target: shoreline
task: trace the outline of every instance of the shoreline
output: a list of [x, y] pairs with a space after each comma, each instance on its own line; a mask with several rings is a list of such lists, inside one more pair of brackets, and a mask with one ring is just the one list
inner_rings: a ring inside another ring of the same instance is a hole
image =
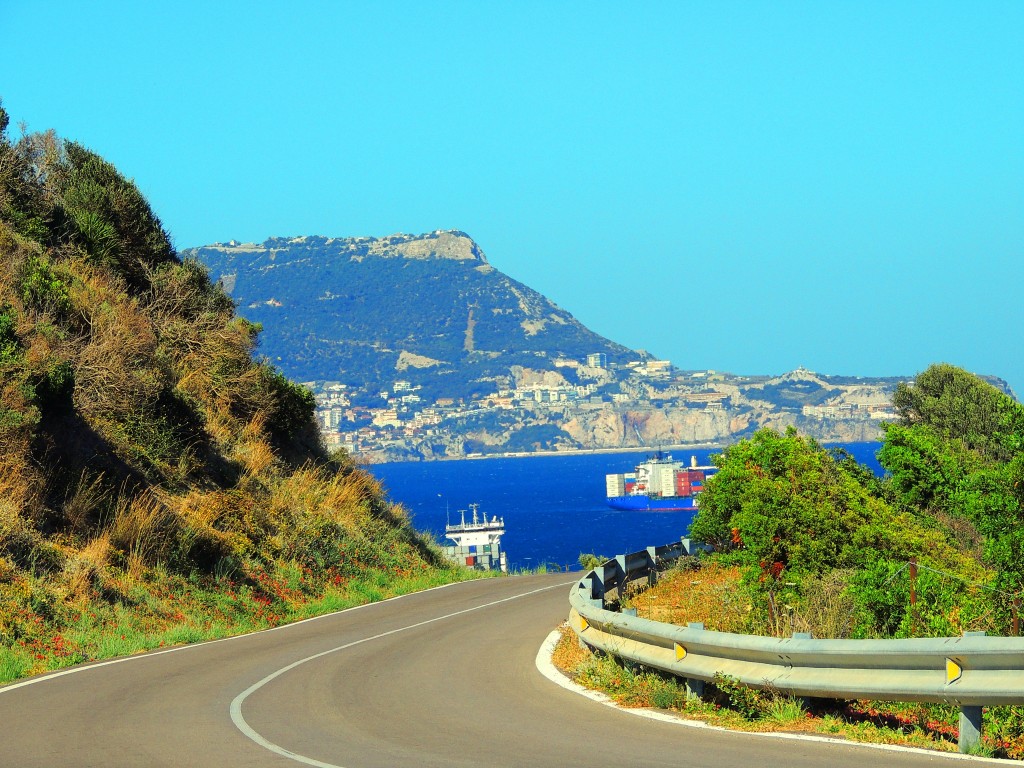
[[448, 456], [405, 460], [371, 461], [354, 456], [359, 463], [370, 466], [378, 464], [439, 462], [468, 460], [472, 461], [508, 458], [526, 458], [606, 454], [629, 453], [653, 453], [657, 451], [713, 450], [725, 448], [725, 444], [716, 443], [703, 443], [699, 444], [674, 444], [655, 447], [643, 446], [632, 446], [601, 448], [585, 448], [564, 450], [475, 454], [460, 456]]
[[[689, 444], [674, 444], [655, 447], [645, 446], [630, 446], [599, 448], [584, 448], [564, 450], [475, 454], [460, 456], [447, 456], [401, 460], [373, 461], [355, 454], [351, 456], [362, 466], [373, 466], [383, 464], [394, 464], [485, 460], [511, 458], [524, 458], [632, 453], [645, 453], [683, 451], [723, 450], [730, 444], [724, 443], [694, 443]], [[849, 443], [822, 443], [823, 446], [865, 443], [878, 443], [882, 441], [853, 441]]]

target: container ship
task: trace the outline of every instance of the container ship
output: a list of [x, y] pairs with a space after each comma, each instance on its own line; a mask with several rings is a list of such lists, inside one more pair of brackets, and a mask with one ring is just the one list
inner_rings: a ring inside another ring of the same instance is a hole
[[637, 465], [633, 473], [606, 474], [607, 504], [614, 509], [633, 511], [687, 511], [695, 514], [697, 507], [697, 495], [703, 490], [705, 481], [717, 469], [712, 466], [697, 466], [696, 457], [691, 457], [690, 466], [672, 459], [671, 455], [665, 455], [660, 452]]

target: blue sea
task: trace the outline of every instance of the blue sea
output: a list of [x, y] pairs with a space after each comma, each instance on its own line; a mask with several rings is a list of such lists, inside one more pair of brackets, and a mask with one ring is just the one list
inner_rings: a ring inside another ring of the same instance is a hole
[[[443, 542], [446, 521], [459, 522], [461, 511], [477, 502], [481, 513], [504, 518], [506, 529], [502, 542], [511, 569], [532, 568], [542, 564], [577, 567], [581, 552], [610, 556], [668, 543], [684, 537], [685, 512], [627, 512], [610, 509], [605, 502], [605, 474], [631, 471], [646, 455], [641, 452], [610, 453], [375, 464], [367, 469], [384, 484], [390, 499], [408, 508], [415, 529], [430, 532], [439, 542]], [[875, 455], [881, 443], [842, 444], [856, 459], [881, 475]], [[710, 464], [709, 456], [717, 450], [674, 451], [674, 457], [688, 462], [692, 454], [700, 465]]]

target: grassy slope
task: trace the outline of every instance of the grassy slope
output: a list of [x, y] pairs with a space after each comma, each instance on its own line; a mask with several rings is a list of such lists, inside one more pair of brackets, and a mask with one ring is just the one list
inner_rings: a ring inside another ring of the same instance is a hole
[[252, 357], [258, 328], [235, 316], [233, 305], [197, 264], [179, 260], [160, 222], [132, 183], [90, 151], [46, 133], [8, 141], [6, 113], [0, 112], [0, 681], [91, 659], [255, 629], [463, 576], [440, 562], [436, 549], [410, 528], [404, 510], [389, 503], [377, 482], [341, 455], [326, 455], [312, 423], [312, 397]]

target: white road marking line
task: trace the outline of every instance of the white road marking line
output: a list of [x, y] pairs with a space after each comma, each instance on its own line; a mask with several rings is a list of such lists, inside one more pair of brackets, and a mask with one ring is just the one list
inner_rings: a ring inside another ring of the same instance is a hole
[[446, 584], [354, 606], [336, 611], [265, 629], [227, 637], [187, 644], [159, 650], [146, 651], [135, 655], [92, 663], [87, 663], [57, 671], [29, 678], [19, 682], [0, 687], [0, 695], [20, 688], [72, 674], [84, 672], [115, 664], [149, 659], [166, 654], [197, 649], [219, 643], [241, 640], [272, 632], [288, 630], [301, 625], [349, 612], [364, 609], [416, 595], [465, 584], [477, 583], [472, 580]]
[[292, 663], [270, 674], [248, 688], [237, 696], [230, 705], [230, 716], [236, 727], [246, 736], [261, 747], [276, 754], [301, 763], [319, 768], [344, 768], [336, 764], [323, 762], [291, 751], [266, 739], [248, 724], [241, 712], [242, 705], [247, 697], [278, 677], [310, 661], [366, 643], [448, 619], [556, 588], [567, 588], [576, 582], [572, 581], [540, 588], [441, 616], [436, 617], [348, 643], [310, 656]]

